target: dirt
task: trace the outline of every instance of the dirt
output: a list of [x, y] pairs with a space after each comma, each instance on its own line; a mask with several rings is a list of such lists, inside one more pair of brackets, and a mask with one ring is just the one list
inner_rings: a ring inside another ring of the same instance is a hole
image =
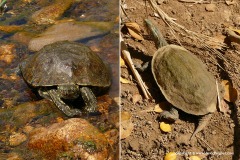
[[[180, 119], [170, 124], [172, 128], [172, 132], [166, 133], [162, 132], [159, 126], [159, 113], [154, 112], [149, 110], [158, 104], [166, 101], [153, 78], [150, 68], [143, 72], [139, 72], [153, 99], [151, 100], [146, 99], [135, 78], [128, 65], [121, 67], [121, 77], [130, 81], [130, 83], [121, 83], [121, 105], [122, 111], [127, 112], [131, 114], [131, 121], [134, 127], [130, 135], [125, 138], [121, 139], [121, 155], [122, 159], [130, 160], [163, 159], [168, 152], [176, 152], [178, 160], [185, 160], [194, 155], [198, 156], [202, 159], [221, 160], [240, 159], [240, 122], [239, 93], [238, 98], [235, 102], [226, 102], [225, 113], [219, 110], [215, 112], [208, 125], [189, 142], [189, 138], [197, 126], [199, 117], [179, 111]], [[239, 69], [240, 53], [240, 43], [231, 42], [226, 34], [226, 29], [230, 27], [240, 29], [240, 23], [239, 8], [240, 2], [236, 1], [199, 1], [199, 3], [185, 3], [181, 1], [171, 1], [165, 0], [159, 1], [158, 7], [162, 9], [167, 15], [175, 19], [175, 22], [185, 27], [185, 29], [192, 31], [200, 35], [201, 34], [216, 38], [220, 41], [224, 42], [225, 46], [220, 48], [212, 46], [211, 47], [216, 49], [224, 59], [219, 57], [216, 53], [210, 51], [203, 47], [196, 39], [192, 39], [183, 32], [175, 32], [174, 37], [171, 33], [171, 29], [165, 24], [161, 18], [154, 16], [154, 12], [148, 1], [143, 1], [128, 0], [122, 1], [121, 8], [121, 34], [129, 50], [134, 64], [143, 64], [148, 61], [150, 61], [153, 54], [157, 49], [153, 39], [149, 34], [143, 19], [151, 19], [160, 30], [168, 43], [179, 45], [178, 40], [187, 49], [193, 53], [205, 63], [208, 69], [219, 82], [226, 80], [230, 81], [235, 89], [239, 91], [240, 87]], [[130, 35], [125, 25], [128, 22], [136, 22], [140, 27], [144, 40], [137, 40]]]

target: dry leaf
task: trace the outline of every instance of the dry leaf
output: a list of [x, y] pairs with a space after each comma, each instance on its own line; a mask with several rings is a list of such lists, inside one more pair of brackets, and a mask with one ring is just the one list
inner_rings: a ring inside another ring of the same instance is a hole
[[234, 88], [233, 87], [231, 83], [227, 80], [223, 80], [221, 83], [221, 84], [224, 88], [224, 99], [229, 102], [235, 102], [237, 100], [238, 94], [237, 90]]
[[142, 99], [142, 96], [139, 94], [134, 94], [132, 98], [133, 105], [134, 104], [135, 104]]
[[164, 122], [160, 122], [160, 129], [165, 132], [171, 132], [171, 126], [168, 124]]
[[120, 58], [120, 65], [121, 67], [126, 66], [125, 63], [125, 62], [122, 58], [121, 56]]
[[222, 35], [218, 35], [214, 37], [212, 37], [214, 38], [207, 41], [206, 42], [207, 44], [213, 48], [218, 49], [222, 49], [222, 46], [219, 44], [224, 44], [224, 43], [226, 36]]
[[169, 154], [168, 152], [164, 158], [164, 160], [176, 160], [177, 156], [178, 155], [174, 152], [169, 152]]
[[158, 113], [161, 113], [163, 111], [160, 107], [158, 103], [157, 105], [154, 106], [154, 111]]
[[197, 156], [191, 156], [190, 155], [189, 160], [200, 160], [202, 159]]
[[139, 40], [144, 40], [144, 39], [141, 34], [141, 30], [138, 24], [133, 22], [130, 22], [125, 24], [128, 30], [130, 35], [136, 39]]
[[168, 102], [166, 101], [162, 101], [164, 102], [161, 102], [154, 107], [154, 111], [158, 113], [163, 112], [161, 111], [165, 110], [171, 106], [172, 105]]
[[239, 35], [240, 35], [240, 30], [238, 29], [228, 28], [231, 30], [235, 32]]
[[121, 118], [120, 133], [120, 138], [123, 139], [124, 139], [131, 135], [131, 133], [134, 127], [133, 123], [131, 121], [131, 117], [130, 113], [126, 112], [121, 112]]
[[128, 84], [132, 82], [124, 78], [120, 77], [120, 82], [124, 84]]

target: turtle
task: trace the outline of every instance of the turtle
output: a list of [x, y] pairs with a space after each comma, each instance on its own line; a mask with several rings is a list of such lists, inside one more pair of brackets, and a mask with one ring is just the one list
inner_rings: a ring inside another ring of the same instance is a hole
[[90, 48], [83, 44], [75, 42], [65, 41], [59, 41], [45, 46], [40, 50], [34, 54], [24, 60], [20, 65], [20, 69], [23, 77], [27, 84], [37, 90], [40, 96], [54, 102], [57, 107], [64, 113], [70, 117], [83, 114], [81, 110], [76, 108], [72, 108], [66, 104], [65, 100], [72, 100], [77, 99], [81, 95], [82, 98], [85, 104], [84, 109], [87, 113], [92, 113], [97, 111], [97, 102], [95, 93], [99, 91], [108, 89], [110, 87], [111, 83], [110, 69], [107, 63], [104, 63], [102, 59], [94, 52]]
[[173, 107], [170, 108], [169, 111], [164, 111], [160, 114], [160, 118], [164, 118], [169, 119], [174, 121], [179, 117], [177, 109], [179, 109], [189, 114], [200, 116], [199, 125], [193, 133], [190, 138], [190, 140], [200, 131], [206, 126], [213, 114], [216, 110], [217, 102], [217, 90], [216, 81], [213, 75], [208, 71], [206, 66], [198, 57], [191, 53], [186, 49], [184, 47], [172, 44], [168, 44], [164, 38], [161, 33], [153, 24], [150, 20], [146, 19], [146, 23], [148, 27], [153, 34], [158, 46], [158, 50], [154, 54], [151, 63], [151, 70], [154, 78], [159, 88], [167, 101], [171, 103]]

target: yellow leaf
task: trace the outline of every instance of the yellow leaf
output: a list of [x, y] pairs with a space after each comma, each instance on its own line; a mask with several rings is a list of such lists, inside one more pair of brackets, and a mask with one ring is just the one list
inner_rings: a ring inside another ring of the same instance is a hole
[[239, 35], [240, 35], [240, 30], [238, 29], [228, 28], [231, 30], [235, 32]]
[[136, 39], [139, 40], [144, 40], [144, 39], [141, 34], [141, 30], [138, 24], [137, 23], [129, 22], [131, 23], [127, 23], [125, 24], [128, 30], [130, 35]]
[[191, 156], [190, 155], [189, 160], [200, 160], [202, 159], [197, 156]]
[[131, 28], [137, 31], [138, 32], [142, 31], [141, 30], [138, 24], [134, 22], [127, 22], [129, 23], [125, 23], [125, 24], [127, 28]]
[[168, 152], [164, 158], [164, 160], [176, 160], [177, 156], [178, 155], [174, 152], [169, 152], [169, 154]]
[[121, 56], [120, 59], [120, 66], [123, 67], [121, 66], [126, 66], [125, 63], [125, 62], [122, 58]]
[[157, 105], [154, 106], [154, 111], [158, 113], [161, 113], [163, 111], [160, 107], [158, 103]]
[[164, 122], [161, 122], [160, 125], [160, 129], [165, 132], [171, 132], [171, 126], [168, 124]]
[[158, 104], [154, 106], [154, 111], [158, 113], [163, 112], [161, 111], [165, 110], [171, 106], [172, 105], [168, 102], [166, 101], [162, 101], [164, 102], [161, 102]]
[[120, 77], [120, 82], [126, 84], [128, 84], [132, 82], [124, 78]]
[[229, 102], [235, 102], [237, 100], [238, 94], [237, 90], [234, 88], [233, 87], [231, 83], [227, 80], [223, 80], [221, 83], [221, 84], [224, 88], [224, 99]]

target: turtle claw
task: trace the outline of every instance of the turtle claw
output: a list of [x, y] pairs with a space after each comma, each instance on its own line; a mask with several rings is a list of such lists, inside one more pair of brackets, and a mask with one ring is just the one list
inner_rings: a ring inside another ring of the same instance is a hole
[[78, 115], [82, 115], [82, 112], [78, 109], [72, 109], [66, 104], [65, 104], [59, 96], [57, 90], [51, 89], [53, 90], [48, 90], [47, 92], [51, 98], [51, 99], [60, 110], [69, 117], [72, 117]]
[[97, 104], [97, 100], [94, 94], [90, 88], [86, 87], [81, 87], [80, 89], [81, 95], [85, 103], [85, 107], [84, 108], [86, 112], [91, 113], [97, 112], [98, 108]]

